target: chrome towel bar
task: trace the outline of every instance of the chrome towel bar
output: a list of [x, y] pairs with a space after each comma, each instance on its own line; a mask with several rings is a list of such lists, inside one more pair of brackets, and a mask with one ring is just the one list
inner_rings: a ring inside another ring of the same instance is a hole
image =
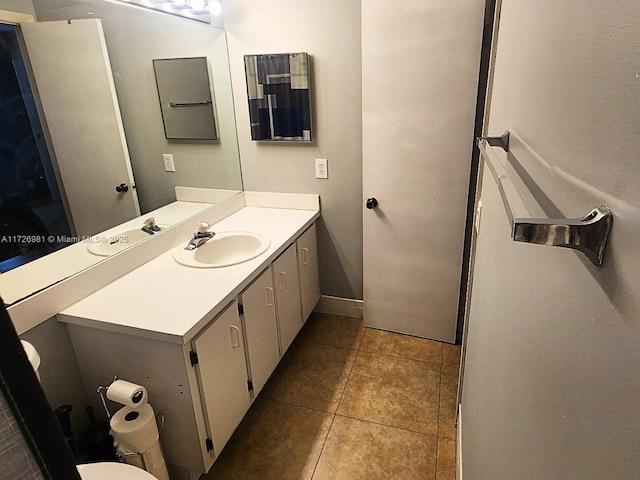
[[176, 102], [170, 101], [168, 105], [172, 108], [187, 107], [195, 107], [200, 106], [211, 105], [213, 101], [209, 100], [202, 100], [204, 101], [188, 102]]
[[529, 218], [530, 212], [512, 177], [516, 175], [515, 169], [509, 167], [509, 160], [500, 158], [505, 154], [500, 155], [489, 147], [494, 146], [503, 149], [509, 156], [509, 131], [500, 137], [484, 137], [478, 138], [477, 143], [483, 157], [496, 182], [508, 217], [512, 227], [511, 237], [513, 241], [568, 248], [582, 252], [596, 267], [602, 267], [607, 242], [613, 220], [613, 216], [609, 208], [602, 206], [593, 209], [582, 218]]

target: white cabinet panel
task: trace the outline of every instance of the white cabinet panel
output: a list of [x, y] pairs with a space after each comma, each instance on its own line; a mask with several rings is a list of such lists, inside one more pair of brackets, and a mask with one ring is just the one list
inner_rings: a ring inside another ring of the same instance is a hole
[[297, 250], [301, 301], [302, 317], [304, 323], [308, 318], [317, 304], [320, 298], [319, 277], [317, 248], [316, 229], [315, 222], [309, 229], [298, 238], [296, 242]]
[[259, 393], [280, 360], [274, 293], [271, 267], [269, 267], [240, 295], [244, 312], [244, 324], [252, 382], [255, 395]]
[[248, 379], [242, 330], [237, 308], [237, 302], [233, 301], [194, 341], [193, 345], [198, 358], [197, 369], [202, 397], [216, 455], [220, 453], [251, 404], [247, 383]]
[[276, 296], [277, 313], [278, 319], [280, 338], [280, 350], [283, 355], [302, 326], [302, 317], [300, 303], [300, 291], [297, 264], [296, 247], [294, 243], [273, 263], [273, 277]]

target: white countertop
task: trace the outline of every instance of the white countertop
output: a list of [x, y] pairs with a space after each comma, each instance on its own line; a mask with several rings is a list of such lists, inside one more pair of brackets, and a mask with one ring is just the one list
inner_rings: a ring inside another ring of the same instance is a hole
[[[319, 217], [319, 210], [294, 210], [278, 208], [245, 207], [212, 226], [211, 230], [215, 232], [232, 231], [247, 231], [256, 233], [269, 239], [271, 244], [263, 254], [249, 261], [233, 266], [218, 268], [192, 268], [179, 265], [173, 258], [173, 248], [59, 313], [57, 318], [63, 322], [119, 332], [177, 343], [187, 343], [218, 313], [302, 233]], [[190, 240], [185, 237], [184, 245]]]

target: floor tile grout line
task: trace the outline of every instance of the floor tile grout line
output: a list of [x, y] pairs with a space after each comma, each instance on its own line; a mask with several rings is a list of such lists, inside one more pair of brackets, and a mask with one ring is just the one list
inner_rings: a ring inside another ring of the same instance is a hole
[[351, 416], [343, 414], [336, 413], [335, 416], [338, 417], [345, 418], [371, 424], [399, 430], [406, 432], [424, 436], [433, 438], [437, 440], [439, 438], [437, 435], [421, 432], [416, 431], [405, 428], [387, 424], [373, 421]]
[[[442, 388], [443, 382], [444, 366], [441, 361], [440, 374], [440, 385], [438, 399], [437, 432], [437, 438], [435, 462], [434, 480], [437, 480], [438, 465], [439, 457], [440, 431], [440, 418], [442, 399]], [[443, 346], [442, 355], [442, 360], [444, 360], [444, 348]]]
[[[330, 346], [355, 350], [359, 350], [361, 345], [363, 341], [364, 336], [363, 334], [363, 338], [360, 339], [357, 346], [349, 346], [339, 345], [335, 343], [330, 343], [326, 341], [317, 340], [312, 338], [306, 339], [307, 342], [328, 346]], [[305, 341], [305, 339], [302, 340]]]
[[[307, 341], [317, 344], [342, 348], [357, 350], [372, 353], [384, 355], [427, 363], [430, 363], [436, 365], [444, 365], [444, 343], [428, 339], [427, 340], [441, 344], [440, 345], [439, 361], [426, 360], [395, 354], [385, 353], [361, 348], [365, 338], [364, 334], [356, 346], [346, 346], [313, 339], [308, 339]], [[368, 327], [364, 327], [365, 331], [381, 331], [377, 329], [372, 329]], [[445, 364], [448, 366], [456, 366], [451, 364]], [[405, 334], [397, 334], [401, 336]], [[411, 337], [414, 338], [421, 338], [419, 337]]]
[[[338, 345], [324, 341], [319, 341], [312, 338], [307, 339], [309, 342], [326, 346], [356, 350], [356, 355], [350, 369], [336, 408], [333, 413], [310, 407], [284, 402], [277, 400], [271, 400], [277, 402], [324, 413], [328, 415], [332, 415], [331, 424], [324, 439], [322, 447], [310, 479], [311, 480], [315, 477], [319, 463], [325, 448], [328, 438], [337, 416], [376, 425], [416, 434], [435, 439], [435, 469], [433, 479], [437, 480], [438, 470], [438, 460], [441, 428], [440, 427], [440, 418], [442, 406], [443, 386], [443, 379], [445, 367], [451, 366], [448, 362], [445, 366], [444, 344], [441, 343], [439, 355], [439, 362], [435, 362], [431, 360], [424, 360], [393, 354], [377, 352], [362, 348], [366, 335], [369, 329], [365, 326], [365, 332], [355, 344], [351, 346]], [[361, 353], [362, 352], [407, 360], [411, 360], [422, 363], [427, 363], [438, 367], [439, 374], [436, 434], [429, 434], [394, 426], [362, 419], [337, 413], [340, 407], [357, 361]]]
[[311, 480], [315, 477], [316, 471], [325, 448], [330, 433], [334, 423], [335, 422], [336, 414], [333, 414], [332, 417], [331, 423], [328, 429], [327, 428], [327, 433], [325, 437], [317, 459], [311, 476], [310, 479]]
[[338, 414], [337, 413], [339, 409], [350, 380], [353, 371], [359, 355], [360, 355], [360, 350], [357, 350], [356, 353], [355, 357], [350, 369], [339, 399], [336, 408], [335, 414]]
[[345, 349], [350, 350], [359, 350], [359, 347], [353, 347], [341, 345], [334, 344], [326, 342], [319, 341], [313, 340], [305, 340], [309, 343], [312, 343], [318, 345], [328, 346], [332, 347]]
[[337, 414], [328, 412], [307, 406], [303, 406], [282, 401], [268, 398], [264, 397], [263, 400], [274, 403], [278, 403], [289, 406], [313, 411], [331, 416], [331, 423], [324, 438], [323, 442], [314, 467], [313, 472], [309, 480], [313, 480], [318, 465], [326, 444], [330, 432]]
[[453, 438], [441, 436], [439, 434], [439, 429], [436, 430], [436, 434], [425, 433], [394, 425], [378, 422], [344, 414], [340, 414], [336, 412], [332, 412], [318, 408], [294, 403], [268, 397], [260, 397], [264, 400], [277, 403], [308, 410], [333, 416], [338, 416], [350, 419], [396, 429], [421, 435], [455, 441]]
[[323, 409], [298, 404], [277, 399], [270, 398], [265, 396], [263, 399], [269, 401], [278, 403], [289, 406], [296, 407], [313, 411], [330, 415], [335, 415], [335, 412], [330, 412], [326, 410], [321, 410]]
[[428, 360], [424, 360], [418, 359], [411, 357], [403, 356], [395, 354], [385, 353], [376, 351], [368, 350], [360, 348], [359, 350], [368, 353], [383, 355], [391, 357], [404, 359], [408, 360], [412, 360], [418, 362], [441, 366], [441, 363]]
[[[439, 361], [435, 361], [419, 359], [412, 357], [404, 356], [397, 354], [385, 353], [361, 348], [362, 347], [366, 333], [364, 334], [358, 343], [358, 346], [348, 347], [331, 343], [310, 339], [306, 340], [310, 342], [323, 345], [344, 348], [353, 349], [370, 353], [379, 354], [393, 357], [397, 358], [401, 358], [426, 363], [430, 363], [436, 365], [442, 365], [443, 358], [442, 347], [440, 348]], [[372, 330], [379, 331], [375, 329], [371, 329], [367, 327], [364, 327], [366, 331]]]
[[439, 436], [440, 430], [440, 418], [442, 398], [443, 377], [444, 371], [444, 367], [443, 363], [444, 359], [444, 346], [441, 353], [440, 376], [440, 382], [438, 394], [438, 415], [437, 432]]
[[360, 340], [358, 344], [358, 350], [360, 351], [364, 342], [365, 337], [368, 331], [368, 328], [363, 325], [362, 327], [364, 331], [363, 332], [361, 336]]

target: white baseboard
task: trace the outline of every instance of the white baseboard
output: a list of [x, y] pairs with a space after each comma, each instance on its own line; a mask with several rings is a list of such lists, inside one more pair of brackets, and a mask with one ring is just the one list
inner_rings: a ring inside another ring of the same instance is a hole
[[457, 447], [456, 458], [456, 480], [462, 480], [462, 437], [462, 404], [459, 404], [458, 409], [457, 425], [456, 442]]
[[363, 319], [363, 312], [364, 302], [361, 300], [322, 295], [319, 302], [314, 309], [315, 312], [360, 319]]

